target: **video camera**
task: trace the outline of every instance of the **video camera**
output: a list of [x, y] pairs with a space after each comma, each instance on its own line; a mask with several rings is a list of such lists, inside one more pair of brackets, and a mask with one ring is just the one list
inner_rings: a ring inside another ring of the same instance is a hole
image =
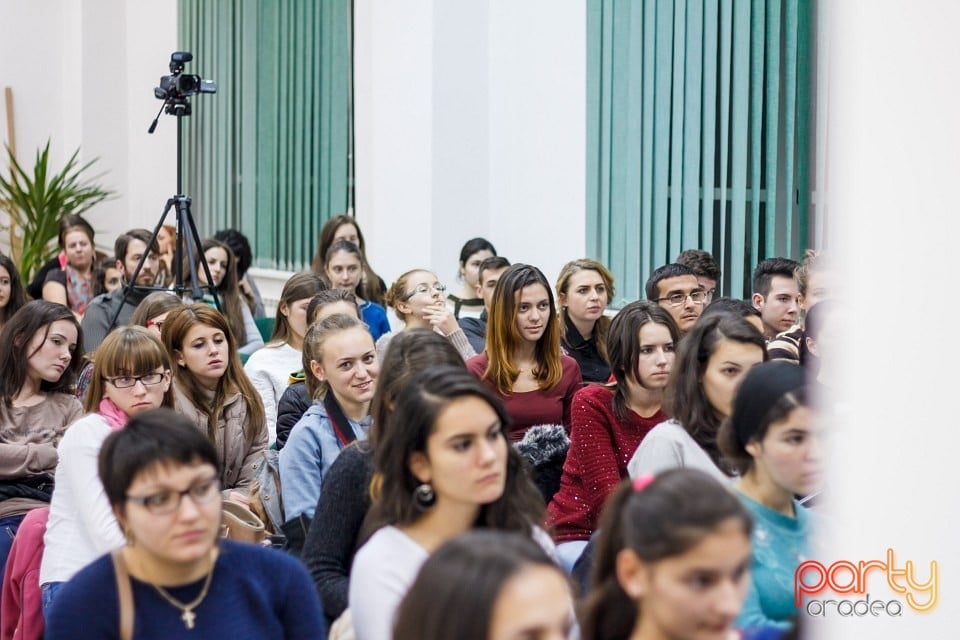
[[172, 74], [160, 77], [160, 86], [154, 89], [156, 98], [167, 101], [168, 100], [174, 101], [183, 100], [188, 96], [200, 93], [216, 93], [217, 87], [215, 82], [203, 79], [198, 75], [186, 74], [182, 73], [185, 63], [192, 61], [193, 57], [191, 52], [180, 51], [172, 53], [169, 67]]

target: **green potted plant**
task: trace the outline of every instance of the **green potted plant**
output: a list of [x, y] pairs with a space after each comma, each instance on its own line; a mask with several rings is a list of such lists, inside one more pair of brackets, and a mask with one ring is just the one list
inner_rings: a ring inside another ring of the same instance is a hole
[[87, 179], [82, 175], [97, 161], [96, 157], [81, 166], [78, 161], [79, 149], [75, 151], [66, 164], [59, 172], [54, 173], [49, 162], [50, 140], [42, 149], [38, 149], [31, 174], [20, 165], [11, 149], [7, 147], [10, 170], [9, 180], [0, 174], [0, 204], [9, 212], [11, 257], [20, 270], [24, 283], [29, 282], [44, 263], [57, 253], [58, 222], [65, 213], [81, 214], [97, 204], [113, 196], [113, 192], [102, 187], [94, 181], [103, 174]]

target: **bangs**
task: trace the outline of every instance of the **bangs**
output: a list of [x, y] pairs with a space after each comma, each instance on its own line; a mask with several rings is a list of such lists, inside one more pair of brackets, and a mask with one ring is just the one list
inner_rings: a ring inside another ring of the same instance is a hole
[[134, 334], [129, 334], [118, 343], [112, 353], [96, 353], [96, 360], [99, 375], [103, 377], [113, 377], [125, 375], [141, 375], [154, 371], [159, 368], [170, 369], [169, 357], [162, 345], [152, 337]]

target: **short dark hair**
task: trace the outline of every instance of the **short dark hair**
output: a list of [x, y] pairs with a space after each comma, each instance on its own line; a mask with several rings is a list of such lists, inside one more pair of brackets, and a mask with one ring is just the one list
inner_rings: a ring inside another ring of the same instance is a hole
[[129, 244], [133, 240], [139, 240], [148, 246], [149, 251], [160, 254], [159, 244], [151, 232], [146, 229], [139, 228], [129, 230], [119, 235], [116, 239], [114, 246], [114, 254], [119, 262], [125, 262]]
[[675, 263], [684, 265], [690, 267], [693, 271], [695, 275], [709, 278], [715, 281], [719, 284], [721, 277], [721, 270], [719, 265], [711, 253], [700, 249], [689, 249], [680, 253], [676, 258]]
[[698, 321], [715, 313], [731, 313], [746, 318], [753, 317], [762, 318], [760, 310], [754, 307], [752, 303], [742, 299], [727, 297], [721, 297], [715, 299], [705, 308]]
[[794, 279], [796, 269], [801, 265], [796, 261], [788, 258], [780, 257], [775, 257], [762, 260], [756, 266], [753, 273], [753, 292], [758, 293], [765, 298], [769, 295], [772, 279], [777, 276]]
[[114, 432], [104, 440], [98, 459], [98, 472], [109, 503], [115, 508], [125, 503], [127, 491], [138, 474], [158, 464], [177, 463], [185, 465], [208, 463], [216, 469], [219, 478], [221, 467], [215, 448], [204, 433], [199, 430], [186, 416], [171, 409], [161, 407], [136, 414], [130, 418], [125, 428]]
[[236, 229], [231, 228], [217, 231], [213, 236], [213, 238], [225, 244], [231, 249], [235, 256], [237, 261], [237, 275], [238, 279], [242, 279], [252, 264], [252, 249], [246, 236]]
[[464, 265], [471, 256], [479, 251], [488, 250], [496, 256], [497, 252], [494, 246], [487, 239], [480, 237], [476, 237], [467, 241], [462, 247], [459, 260], [461, 266]]
[[506, 257], [496, 255], [485, 259], [481, 262], [478, 268], [478, 279], [482, 279], [484, 270], [498, 270], [512, 266], [510, 262]]
[[659, 267], [653, 271], [645, 284], [645, 292], [648, 300], [655, 301], [659, 298], [659, 283], [663, 280], [669, 278], [686, 275], [697, 276], [690, 267], [677, 263], [669, 263]]
[[463, 534], [442, 545], [427, 559], [398, 608], [393, 638], [397, 640], [418, 640], [422, 638], [457, 638], [461, 640], [484, 640], [488, 638], [494, 607], [506, 583], [528, 566], [541, 566], [554, 570], [566, 581], [566, 575], [536, 542], [525, 534], [492, 530], [476, 529]]

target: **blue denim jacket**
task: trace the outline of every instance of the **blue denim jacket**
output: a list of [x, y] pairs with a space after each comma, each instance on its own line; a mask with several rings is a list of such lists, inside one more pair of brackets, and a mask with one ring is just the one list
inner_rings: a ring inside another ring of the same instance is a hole
[[[289, 521], [303, 514], [312, 520], [319, 497], [323, 478], [343, 447], [335, 433], [323, 402], [318, 400], [310, 406], [292, 430], [286, 444], [279, 454], [279, 467], [285, 520]], [[367, 416], [358, 422], [348, 421], [358, 440], [366, 440], [371, 419]]]

